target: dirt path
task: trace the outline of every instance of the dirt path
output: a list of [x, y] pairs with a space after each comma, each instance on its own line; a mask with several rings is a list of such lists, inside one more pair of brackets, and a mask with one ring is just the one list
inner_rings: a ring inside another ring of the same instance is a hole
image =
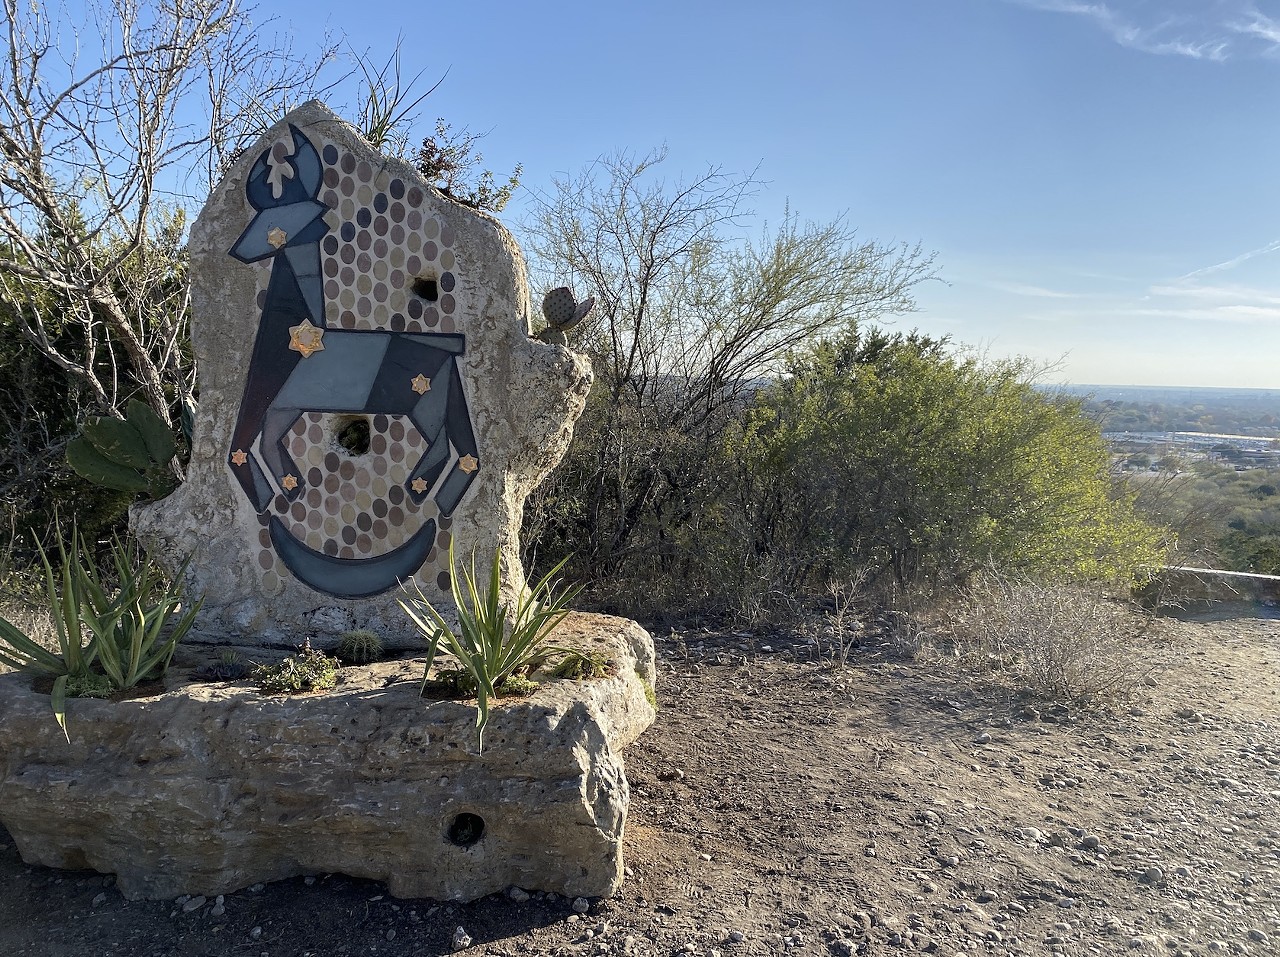
[[1031, 708], [1015, 696], [894, 655], [886, 645], [863, 648], [838, 672], [813, 661], [806, 646], [775, 639], [769, 651], [743, 635], [702, 633], [660, 640], [660, 710], [658, 722], [626, 754], [633, 799], [627, 837], [628, 879], [620, 895], [579, 915], [567, 899], [492, 897], [468, 906], [393, 900], [378, 885], [334, 875], [281, 882], [207, 902], [125, 902], [104, 877], [27, 868], [0, 830], [0, 953], [81, 957], [92, 955], [427, 955], [452, 953], [456, 927], [473, 939], [467, 954], [943, 954], [1272, 954], [1280, 945], [1280, 621], [1241, 620], [1209, 624], [1166, 622], [1163, 641], [1150, 647], [1159, 669], [1143, 697], [1106, 716]]

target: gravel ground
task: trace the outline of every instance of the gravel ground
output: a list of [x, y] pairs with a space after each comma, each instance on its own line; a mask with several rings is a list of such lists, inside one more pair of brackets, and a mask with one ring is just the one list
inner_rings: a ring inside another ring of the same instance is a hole
[[801, 640], [711, 631], [673, 633], [660, 640], [659, 720], [626, 754], [632, 801], [626, 841], [627, 881], [613, 900], [575, 901], [518, 889], [467, 905], [390, 898], [378, 884], [327, 874], [258, 886], [218, 899], [127, 903], [106, 876], [27, 867], [0, 829], [0, 953], [8, 955], [285, 955], [586, 954], [676, 955], [851, 954], [1274, 954], [1280, 945], [1280, 621], [1242, 617], [1213, 623], [1167, 621], [1143, 650], [1156, 669], [1141, 694], [1106, 712], [1081, 712], [1027, 700], [1014, 688], [952, 670], [945, 662], [907, 659], [874, 640], [855, 650], [845, 668], [833, 668]]

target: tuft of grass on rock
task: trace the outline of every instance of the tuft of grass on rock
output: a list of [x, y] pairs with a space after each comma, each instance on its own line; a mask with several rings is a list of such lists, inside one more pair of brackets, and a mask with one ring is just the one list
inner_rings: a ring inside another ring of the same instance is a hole
[[579, 681], [594, 678], [606, 677], [611, 672], [609, 660], [603, 655], [571, 649], [564, 649], [564, 655], [550, 670], [550, 674], [553, 678]]

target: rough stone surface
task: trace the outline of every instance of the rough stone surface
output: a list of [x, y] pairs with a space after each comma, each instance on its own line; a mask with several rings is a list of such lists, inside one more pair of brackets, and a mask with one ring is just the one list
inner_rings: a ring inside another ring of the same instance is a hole
[[[171, 669], [164, 694], [117, 702], [75, 698], [67, 702], [68, 745], [52, 716], [49, 696], [32, 690], [29, 676], [0, 676], [0, 817], [27, 863], [114, 873], [121, 893], [132, 899], [221, 894], [289, 876], [335, 872], [385, 881], [392, 895], [470, 900], [515, 886], [583, 898], [609, 895], [623, 879], [621, 844], [629, 793], [620, 754], [655, 718], [644, 687], [654, 681], [653, 641], [636, 623], [607, 616], [573, 615], [555, 636], [555, 642], [604, 653], [615, 664], [611, 677], [580, 682], [549, 680], [531, 697], [494, 703], [481, 755], [476, 755], [474, 703], [419, 699], [420, 659], [408, 659], [343, 670], [333, 693], [289, 697], [261, 695], [247, 683], [192, 684], [188, 669]], [[485, 824], [479, 841], [459, 847], [470, 836], [460, 815], [477, 815]]]
[[[495, 219], [442, 196], [406, 164], [380, 155], [317, 101], [293, 111], [227, 172], [191, 231], [192, 329], [201, 382], [193, 451], [185, 483], [166, 500], [133, 510], [133, 529], [173, 572], [190, 556], [186, 575], [191, 592], [205, 597], [192, 637], [219, 644], [296, 645], [304, 636], [329, 649], [345, 629], [370, 628], [393, 649], [421, 646], [397, 604], [396, 581], [414, 575], [429, 599], [448, 607], [448, 546], [484, 567], [500, 547], [507, 599], [525, 587], [517, 549], [524, 498], [562, 457], [591, 384], [589, 363], [568, 349], [529, 338], [529, 300], [524, 263], [513, 238]], [[369, 450], [341, 442], [355, 418], [369, 426]], [[323, 569], [310, 577], [297, 571], [304, 561]]]

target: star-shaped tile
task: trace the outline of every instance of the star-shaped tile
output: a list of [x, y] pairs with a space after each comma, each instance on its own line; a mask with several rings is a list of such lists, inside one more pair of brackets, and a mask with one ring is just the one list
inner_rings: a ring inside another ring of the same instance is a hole
[[288, 474], [282, 479], [281, 484], [284, 489], [291, 491], [298, 487], [298, 480], [293, 474]]
[[241, 466], [246, 464], [248, 455], [245, 451], [237, 449], [231, 455], [231, 460], [234, 465]]
[[301, 353], [304, 358], [310, 357], [313, 353], [325, 350], [322, 340], [325, 330], [310, 323], [310, 320], [305, 320], [297, 326], [290, 327], [290, 342], [289, 349]]
[[430, 384], [431, 380], [422, 373], [412, 379], [412, 389], [415, 393], [422, 394], [430, 390]]
[[287, 233], [282, 229], [278, 227], [274, 227], [267, 232], [267, 243], [278, 250], [286, 244], [288, 239]]
[[425, 493], [428, 487], [428, 484], [424, 478], [420, 477], [411, 481], [411, 487], [414, 493], [419, 494]]
[[466, 455], [459, 458], [458, 466], [461, 470], [469, 474], [475, 472], [478, 467], [478, 462], [477, 458], [471, 455]]

